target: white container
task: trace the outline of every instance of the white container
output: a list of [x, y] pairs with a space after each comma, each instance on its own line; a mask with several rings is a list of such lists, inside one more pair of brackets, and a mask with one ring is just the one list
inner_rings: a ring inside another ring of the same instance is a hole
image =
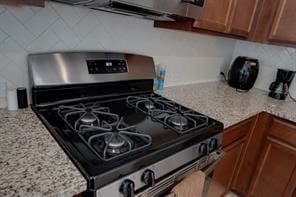
[[7, 94], [7, 109], [11, 111], [14, 111], [18, 109], [17, 94], [16, 89], [8, 89]]

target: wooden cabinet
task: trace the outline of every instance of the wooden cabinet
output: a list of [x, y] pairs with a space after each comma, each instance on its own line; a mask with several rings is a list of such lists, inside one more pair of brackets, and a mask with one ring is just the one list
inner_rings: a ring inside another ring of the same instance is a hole
[[257, 163], [259, 159], [261, 149], [262, 149], [264, 143], [264, 139], [267, 133], [267, 131], [270, 126], [272, 120], [272, 116], [270, 114], [266, 113], [260, 113], [257, 117], [257, 119], [253, 129], [248, 138], [245, 152], [237, 169], [236, 176], [234, 177], [231, 189], [232, 190], [241, 195], [244, 196], [247, 194], [248, 188], [250, 183]]
[[223, 138], [223, 143], [222, 147], [225, 153], [224, 157], [219, 164], [215, 170], [212, 180], [211, 185], [208, 192], [208, 197], [216, 197], [221, 196], [228, 190], [232, 188], [232, 184], [233, 180], [237, 175], [238, 168], [243, 155], [244, 155], [246, 145], [248, 137], [253, 129], [256, 121], [258, 117], [253, 117], [246, 120], [225, 130]]
[[[295, 177], [293, 178], [293, 171], [295, 175], [296, 165], [296, 148], [285, 143], [272, 137], [267, 137], [264, 148], [260, 157], [260, 160], [258, 164], [251, 184], [250, 191], [250, 196], [259, 197], [268, 197], [272, 196], [275, 197], [279, 197], [286, 196], [283, 194], [292, 194], [296, 186]], [[290, 188], [287, 187], [290, 185]]]
[[287, 196], [287, 197], [295, 195], [296, 185], [296, 180], [295, 176], [296, 172], [296, 125], [280, 119], [274, 117], [270, 126], [268, 129], [268, 134], [265, 140], [264, 147], [260, 154], [260, 158], [253, 176], [248, 193], [249, 196], [258, 197], [267, 197], [271, 196], [278, 197]]
[[214, 0], [207, 0], [205, 6], [205, 8], [204, 15], [202, 19], [195, 22], [193, 26], [196, 28], [198, 28], [215, 31], [221, 32], [225, 32], [227, 31], [227, 27], [229, 23], [230, 18], [233, 7], [233, 4], [234, 0], [218, 0], [220, 1]]
[[225, 130], [223, 140], [223, 148], [225, 155], [216, 169], [213, 175], [213, 180], [210, 186], [208, 197], [215, 197], [222, 196], [226, 191], [231, 190], [240, 196], [261, 197], [296, 197], [296, 124], [273, 116], [270, 114], [263, 112], [255, 116]]
[[257, 11], [261, 0], [207, 0], [204, 9], [204, 14], [202, 18], [193, 22], [189, 21], [181, 22], [168, 22], [156, 21], [154, 24], [155, 27], [159, 27], [173, 29], [182, 30], [201, 33], [221, 36], [234, 38], [247, 39], [252, 28], [256, 17], [258, 15]]
[[244, 148], [246, 140], [245, 139], [241, 139], [223, 148], [225, 154], [223, 158], [215, 170], [215, 171], [213, 175], [211, 185], [208, 192], [208, 197], [215, 197], [222, 196], [226, 191], [230, 189], [232, 180], [234, 176]]
[[243, 0], [235, 0], [234, 3], [234, 10], [231, 19], [228, 32], [235, 35], [242, 36], [247, 38], [248, 37], [254, 22], [257, 13], [256, 13], [260, 0], [247, 0], [249, 1]]
[[190, 21], [182, 22], [155, 22], [155, 27], [160, 27], [165, 28], [182, 30], [206, 34], [228, 37], [264, 43], [269, 43], [296, 47], [296, 11], [296, 0], [207, 0], [205, 5], [203, 17], [195, 22]]
[[43, 7], [45, 6], [45, 0], [0, 0], [0, 4], [12, 5], [16, 6], [23, 5], [29, 5]]
[[221, 1], [213, 0], [208, 0], [205, 7], [205, 11], [204, 15], [202, 19], [194, 23], [194, 27], [209, 30], [220, 32], [227, 33], [243, 37], [248, 37], [251, 30], [252, 25], [255, 18], [255, 14], [258, 6], [259, 0], [219, 0]]
[[294, 168], [294, 171], [288, 184], [288, 185], [285, 190], [284, 196], [292, 197], [296, 197], [296, 171]]
[[296, 5], [296, 0], [263, 0], [262, 6], [259, 11], [261, 15], [259, 15], [249, 40], [252, 41], [267, 43], [274, 43], [285, 44], [291, 46], [295, 46], [296, 42], [296, 11], [295, 13]]
[[294, 0], [280, 0], [272, 25], [270, 33], [268, 39], [271, 41], [281, 42], [285, 42], [296, 43], [296, 11], [295, 13], [296, 7], [296, 1]]

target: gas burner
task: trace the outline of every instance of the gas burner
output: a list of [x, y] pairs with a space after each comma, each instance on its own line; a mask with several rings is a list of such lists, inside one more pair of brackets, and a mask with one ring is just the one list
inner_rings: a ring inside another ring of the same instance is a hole
[[149, 110], [153, 109], [154, 108], [155, 108], [154, 104], [150, 101], [146, 101], [148, 102], [145, 102], [145, 107]]
[[83, 104], [79, 103], [81, 104], [70, 106], [66, 106], [62, 105], [55, 109], [59, 112], [58, 113], [73, 130], [78, 131], [86, 127], [93, 127], [105, 129], [111, 126], [105, 126], [112, 123], [118, 122], [119, 118], [120, 117], [116, 114], [112, 113], [111, 114], [109, 108], [105, 107], [100, 107], [97, 103]]
[[97, 156], [106, 161], [114, 159], [134, 153], [143, 150], [147, 148], [151, 145], [152, 141], [151, 136], [137, 132], [136, 127], [132, 126], [128, 126], [123, 120], [123, 117], [116, 123], [111, 124], [111, 127], [107, 128], [94, 127], [84, 126], [88, 129], [83, 129], [79, 132], [79, 136], [85, 141]]
[[82, 124], [85, 124], [92, 125], [96, 122], [97, 118], [90, 112], [86, 112], [82, 118], [80, 120]]
[[151, 136], [139, 133], [136, 128], [137, 127], [127, 125], [118, 115], [110, 112], [109, 108], [100, 106], [96, 103], [91, 103], [87, 104], [82, 104], [71, 106], [59, 106], [57, 109], [59, 114], [63, 119], [80, 137], [99, 158], [105, 161], [107, 161], [121, 157], [125, 155], [134, 153], [142, 150], [148, 148], [151, 144], [152, 139]]
[[158, 119], [158, 120], [163, 122], [164, 125], [173, 129], [178, 133], [180, 134], [184, 134], [189, 132], [203, 127], [207, 125], [208, 125], [208, 117], [206, 116], [200, 115], [194, 112], [190, 111], [181, 111], [179, 110], [176, 112], [169, 113], [165, 112], [166, 116], [163, 118]]
[[159, 109], [164, 110], [168, 108], [168, 107], [172, 107], [176, 104], [174, 102], [167, 100], [154, 94], [151, 94], [147, 96], [131, 96], [127, 97], [127, 103], [132, 106], [144, 112], [149, 114], [154, 110]]
[[186, 118], [181, 115], [177, 114], [172, 116], [171, 115], [168, 119], [168, 122], [172, 123], [171, 124], [176, 126], [177, 127], [182, 127], [187, 125], [188, 123], [188, 122], [187, 118]]
[[189, 109], [175, 103], [160, 96], [153, 94], [149, 95], [141, 96], [131, 96], [127, 98], [127, 103], [137, 109], [145, 113], [150, 115], [152, 119], [161, 122], [165, 126], [170, 128], [174, 130], [180, 134], [184, 134], [202, 127], [206, 126], [208, 123], [208, 117], [199, 114]]
[[133, 144], [127, 136], [123, 137], [123, 136], [117, 133], [113, 133], [112, 135], [105, 135], [104, 137], [105, 143], [108, 147], [107, 149], [107, 153], [111, 155], [117, 155], [125, 152], [129, 150], [129, 148], [128, 144]]

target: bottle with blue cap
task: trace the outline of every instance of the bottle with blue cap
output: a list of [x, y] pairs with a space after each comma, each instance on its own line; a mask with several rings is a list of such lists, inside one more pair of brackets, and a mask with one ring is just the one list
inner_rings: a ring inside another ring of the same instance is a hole
[[164, 83], [166, 72], [165, 68], [162, 66], [160, 66], [159, 69], [158, 84], [158, 90], [163, 90], [164, 88]]

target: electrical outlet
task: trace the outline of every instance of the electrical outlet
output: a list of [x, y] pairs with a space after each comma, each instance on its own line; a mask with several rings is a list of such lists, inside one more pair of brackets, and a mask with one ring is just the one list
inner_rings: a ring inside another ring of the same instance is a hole
[[7, 86], [5, 82], [0, 82], [0, 99], [2, 97], [6, 97], [6, 92]]

